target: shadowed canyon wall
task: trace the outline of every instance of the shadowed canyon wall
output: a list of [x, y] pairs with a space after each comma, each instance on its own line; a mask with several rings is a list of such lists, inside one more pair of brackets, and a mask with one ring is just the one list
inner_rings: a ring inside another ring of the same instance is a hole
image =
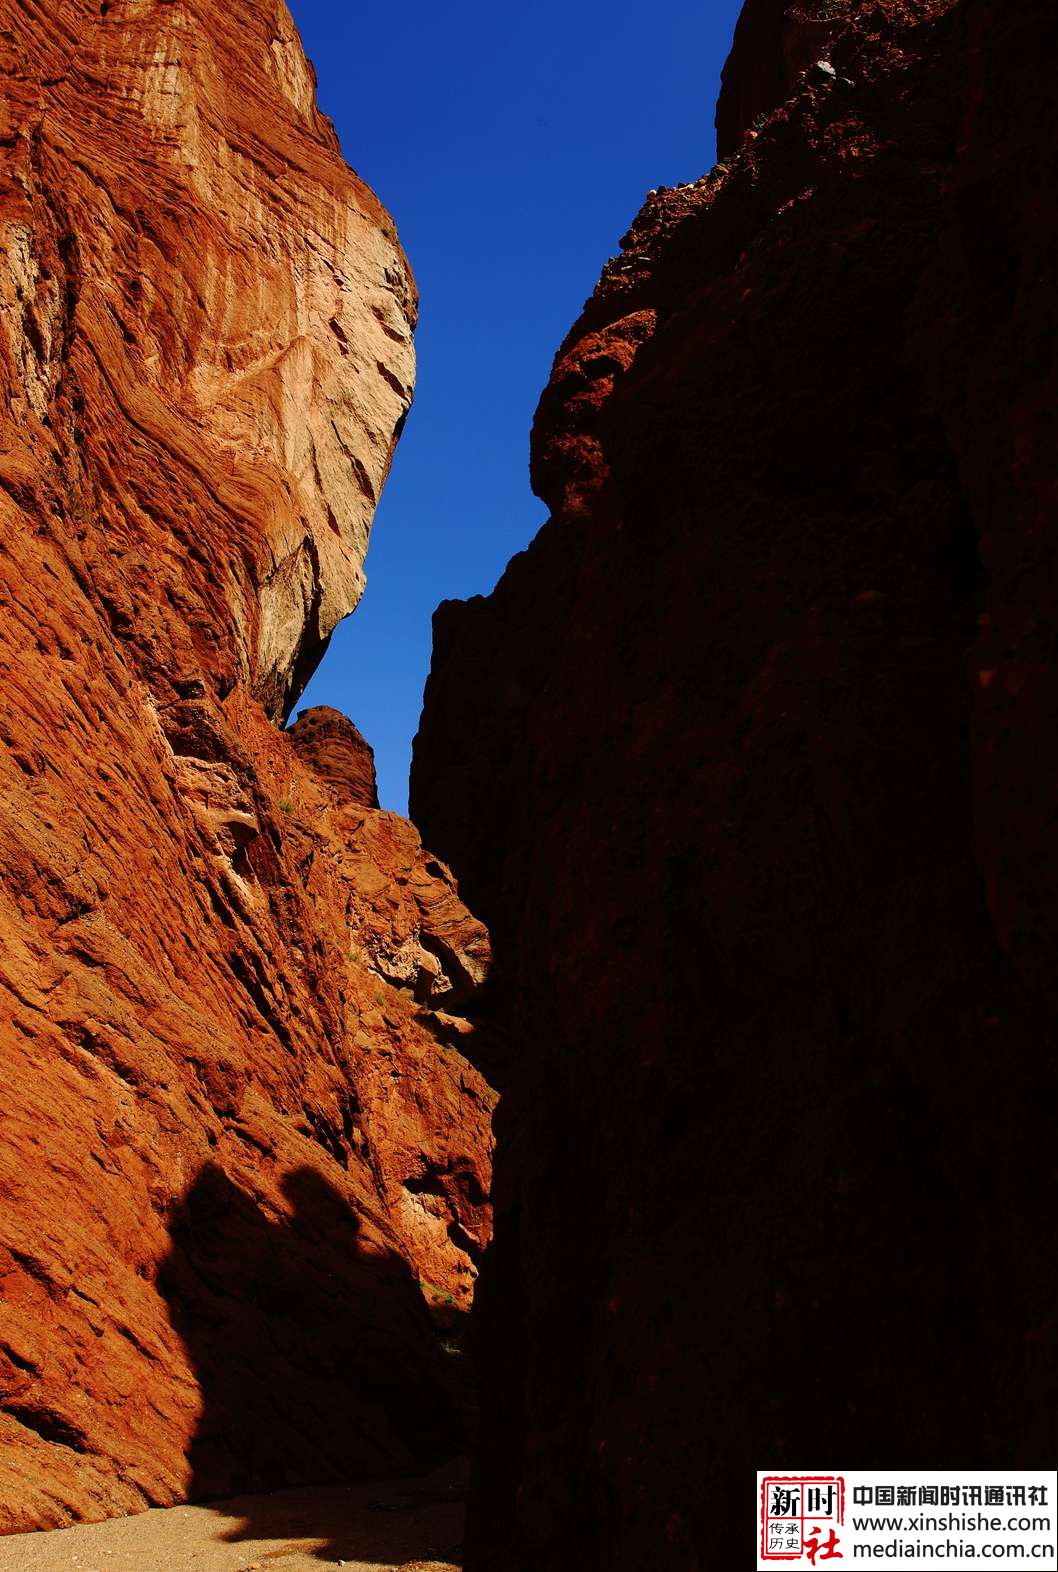
[[488, 1232], [491, 1091], [461, 1053], [474, 1031], [465, 1014], [489, 971], [489, 939], [408, 823], [378, 809], [370, 754], [352, 726], [330, 711], [277, 730], [339, 619], [357, 604], [371, 516], [411, 397], [416, 291], [387, 213], [344, 163], [282, 0], [0, 0], [0, 393], [0, 1064], [0, 1531], [49, 1526], [181, 1499], [414, 1467], [460, 1446], [459, 1400], [429, 1310], [465, 1311]]
[[534, 1567], [622, 1572], [745, 1564], [751, 1471], [761, 1466], [1047, 1466], [1058, 1442], [1058, 1293], [1055, 1286], [1058, 679], [1054, 467], [1058, 16], [1050, 0], [857, 0], [813, 8], [750, 0], [727, 71], [720, 112], [722, 164], [694, 184], [652, 194], [559, 352], [533, 428], [532, 481], [552, 516], [488, 598], [442, 605], [413, 771], [412, 814], [493, 931], [512, 1060], [497, 1125], [496, 1236], [479, 1293], [485, 1410], [467, 1572]]

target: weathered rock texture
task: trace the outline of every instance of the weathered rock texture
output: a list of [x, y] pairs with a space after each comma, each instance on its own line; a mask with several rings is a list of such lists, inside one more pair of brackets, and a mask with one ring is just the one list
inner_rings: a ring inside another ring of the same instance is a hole
[[69, 496], [68, 517], [106, 530], [106, 561], [92, 564], [93, 582], [112, 625], [127, 635], [160, 691], [206, 672], [213, 687], [247, 683], [275, 713], [311, 671], [332, 628], [358, 601], [370, 519], [411, 394], [415, 289], [388, 216], [341, 160], [332, 129], [315, 108], [312, 74], [281, 0], [220, 6], [213, 0], [114, 0], [104, 7], [78, 0], [27, 6], [8, 0], [3, 9], [5, 274], [2, 299], [12, 416], [24, 435], [4, 469], [10, 494], [42, 477]]
[[458, 1441], [458, 1399], [428, 1311], [433, 1300], [465, 1308], [487, 1233], [491, 1092], [459, 1052], [473, 1032], [464, 1014], [489, 965], [488, 939], [408, 824], [333, 786], [330, 767], [276, 727], [338, 618], [356, 603], [370, 517], [411, 392], [414, 288], [387, 214], [343, 163], [285, 7], [271, 0], [0, 1], [3, 76], [0, 304], [0, 1061], [0, 1531], [53, 1525], [181, 1499], [404, 1468], [447, 1454]]
[[374, 808], [379, 808], [373, 750], [352, 722], [344, 715], [328, 706], [319, 706], [301, 712], [288, 733], [299, 755], [320, 776], [326, 780], [340, 802]]
[[[848, 5], [827, 46], [835, 77], [754, 87], [758, 60], [736, 53], [726, 75], [740, 151], [698, 183], [651, 198], [560, 352], [534, 428], [533, 480], [553, 516], [489, 599], [442, 606], [413, 779], [413, 815], [493, 930], [514, 1033], [510, 1091], [500, 1108], [496, 1249], [483, 1283], [486, 1415], [468, 1572], [538, 1566], [629, 1572], [745, 1564], [748, 1482], [755, 1467], [1045, 1465], [1058, 1446], [1058, 1303], [1054, 1279], [1058, 848], [1058, 584], [1053, 557], [1058, 16], [1050, 0], [882, 0]], [[783, 57], [783, 6], [749, 7], [739, 45]]]

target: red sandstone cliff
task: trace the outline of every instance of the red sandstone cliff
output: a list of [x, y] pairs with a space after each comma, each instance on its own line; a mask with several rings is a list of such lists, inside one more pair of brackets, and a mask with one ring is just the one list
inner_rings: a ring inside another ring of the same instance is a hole
[[360, 754], [352, 791], [329, 753], [277, 728], [340, 618], [357, 603], [370, 519], [412, 391], [415, 290], [388, 215], [344, 163], [282, 1], [0, 0], [0, 393], [0, 1064], [0, 1532], [134, 1510], [150, 1503], [407, 1467], [447, 1453], [459, 1441], [458, 1402], [429, 1315], [434, 1301], [465, 1309], [488, 1230], [491, 1091], [459, 1052], [473, 1032], [465, 1014], [489, 967], [489, 940], [409, 824], [375, 808], [373, 774]]
[[1055, 1203], [1058, 692], [1054, 442], [1058, 17], [1050, 0], [854, 0], [831, 9], [826, 69], [791, 78], [789, 8], [751, 0], [726, 74], [721, 123], [726, 161], [697, 183], [650, 199], [559, 353], [533, 432], [533, 482], [553, 516], [489, 598], [442, 606], [413, 773], [413, 815], [493, 928], [514, 1044], [498, 1132], [497, 1237], [482, 1286], [486, 1411], [468, 1569], [697, 1570], [744, 1563], [750, 1525], [738, 1508], [759, 1465], [1046, 1466], [1058, 1444], [1058, 1300], [1054, 1283]]

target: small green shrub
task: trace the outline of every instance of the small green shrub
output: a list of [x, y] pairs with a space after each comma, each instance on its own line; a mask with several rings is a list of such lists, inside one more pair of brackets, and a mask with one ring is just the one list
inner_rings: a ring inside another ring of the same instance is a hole
[[435, 1304], [442, 1304], [451, 1305], [455, 1303], [455, 1296], [450, 1292], [441, 1289], [420, 1279], [420, 1290], [431, 1298]]

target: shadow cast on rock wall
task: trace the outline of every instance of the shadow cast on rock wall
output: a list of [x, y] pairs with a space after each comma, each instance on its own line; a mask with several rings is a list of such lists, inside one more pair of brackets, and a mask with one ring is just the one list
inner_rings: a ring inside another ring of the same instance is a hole
[[421, 1472], [460, 1451], [463, 1440], [457, 1405], [450, 1391], [440, 1347], [407, 1262], [395, 1254], [366, 1253], [360, 1223], [341, 1194], [318, 1172], [304, 1167], [285, 1176], [281, 1188], [293, 1214], [278, 1217], [234, 1183], [220, 1167], [208, 1164], [201, 1170], [171, 1220], [172, 1247], [158, 1277], [173, 1325], [187, 1347], [201, 1391], [202, 1411], [188, 1454], [191, 1471], [188, 1499], [201, 1501], [331, 1481]]

